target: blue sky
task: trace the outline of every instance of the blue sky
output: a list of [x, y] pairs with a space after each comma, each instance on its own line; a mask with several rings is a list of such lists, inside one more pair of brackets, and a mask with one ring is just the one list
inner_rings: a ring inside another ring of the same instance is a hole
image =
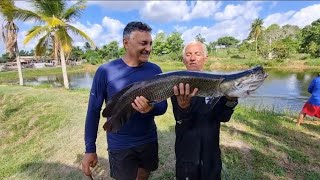
[[[314, 1], [189, 1], [109, 1], [89, 1], [86, 8], [81, 17], [75, 20], [72, 24], [87, 33], [94, 41], [98, 47], [115, 40], [122, 44], [122, 31], [126, 24], [131, 21], [142, 21], [148, 23], [153, 29], [152, 35], [154, 36], [161, 31], [169, 34], [176, 30], [181, 33], [185, 43], [194, 39], [196, 35], [200, 33], [209, 42], [214, 41], [223, 36], [233, 36], [241, 40], [247, 37], [249, 32], [252, 21], [257, 18], [263, 18], [265, 28], [274, 23], [281, 25], [291, 24], [299, 26], [301, 28], [320, 18], [320, 2]], [[26, 45], [22, 43], [25, 33], [36, 23], [32, 22], [18, 22], [20, 29], [18, 39], [20, 49], [25, 49], [29, 50], [34, 47], [36, 41], [32, 41]], [[14, 2], [18, 7], [32, 9], [32, 6], [26, 1], [19, 1]], [[74, 45], [83, 46], [84, 41], [77, 37], [74, 37]], [[3, 43], [0, 46], [0, 54], [4, 53]], [[3, 23], [3, 17], [0, 16], [0, 22]], [[69, 0], [69, 4], [75, 3]]]

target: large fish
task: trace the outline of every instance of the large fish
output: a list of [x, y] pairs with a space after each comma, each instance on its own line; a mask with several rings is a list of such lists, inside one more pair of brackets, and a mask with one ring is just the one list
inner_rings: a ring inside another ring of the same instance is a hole
[[218, 97], [222, 96], [237, 97], [241, 98], [249, 95], [254, 91], [261, 86], [267, 76], [262, 67], [259, 66], [254, 68], [237, 73], [227, 74], [215, 74], [206, 72], [190, 71], [177, 71], [159, 74], [148, 80], [138, 82], [131, 84], [115, 95], [107, 102], [106, 107], [103, 111], [102, 115], [109, 118], [103, 127], [103, 128], [109, 132], [116, 132], [130, 118], [132, 114], [137, 112], [131, 105], [131, 104], [137, 96], [144, 96], [151, 104], [165, 100], [174, 95], [173, 88], [176, 85], [180, 83], [189, 83], [192, 91], [195, 87], [199, 89], [196, 96], [205, 97]]

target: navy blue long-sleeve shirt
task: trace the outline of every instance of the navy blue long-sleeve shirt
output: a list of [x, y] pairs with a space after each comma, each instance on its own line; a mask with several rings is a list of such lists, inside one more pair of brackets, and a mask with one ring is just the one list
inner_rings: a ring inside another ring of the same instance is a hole
[[[101, 65], [97, 70], [94, 77], [92, 87], [90, 92], [88, 108], [85, 126], [85, 139], [86, 153], [96, 152], [96, 141], [101, 109], [104, 101], [106, 102], [114, 95], [128, 85], [138, 81], [146, 80], [153, 77], [153, 76], [162, 72], [160, 67], [150, 62], [146, 62], [142, 66], [136, 67], [130, 67], [121, 59], [117, 59], [108, 63]], [[167, 108], [167, 102], [165, 101], [156, 104], [150, 112], [145, 114], [135, 113], [117, 133], [108, 132], [107, 134], [108, 150], [116, 150], [125, 149], [140, 145], [157, 140], [157, 135], [156, 126], [154, 120], [154, 116], [160, 115], [164, 114]]]

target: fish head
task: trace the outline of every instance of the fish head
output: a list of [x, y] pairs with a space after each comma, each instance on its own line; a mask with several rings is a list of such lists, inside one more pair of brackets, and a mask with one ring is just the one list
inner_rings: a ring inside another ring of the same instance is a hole
[[231, 97], [236, 97], [241, 98], [249, 96], [253, 92], [260, 87], [268, 75], [267, 74], [263, 69], [263, 68], [259, 66], [239, 73], [232, 74], [227, 78], [221, 82], [220, 86], [220, 90], [223, 94], [228, 96]]

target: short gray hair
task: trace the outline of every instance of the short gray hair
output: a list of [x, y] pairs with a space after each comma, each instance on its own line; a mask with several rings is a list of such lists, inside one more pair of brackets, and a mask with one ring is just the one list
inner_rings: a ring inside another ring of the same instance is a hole
[[185, 55], [185, 51], [187, 46], [189, 45], [196, 44], [201, 44], [204, 55], [207, 56], [208, 54], [207, 48], [205, 44], [199, 41], [195, 40], [193, 41], [192, 41], [186, 44], [183, 49], [183, 57]]

